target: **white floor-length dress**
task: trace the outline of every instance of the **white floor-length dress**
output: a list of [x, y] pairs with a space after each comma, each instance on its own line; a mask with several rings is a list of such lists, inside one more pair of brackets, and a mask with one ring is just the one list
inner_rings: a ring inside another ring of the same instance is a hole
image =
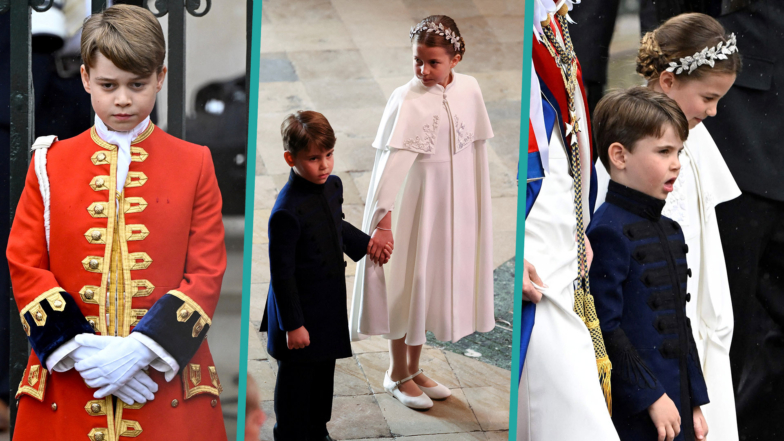
[[351, 311], [351, 334], [354, 341], [369, 335], [382, 335], [393, 340], [406, 336], [407, 345], [425, 344], [427, 331], [432, 331], [438, 340], [455, 341], [476, 331], [487, 332], [494, 328], [492, 244], [492, 226], [489, 169], [485, 141], [493, 136], [481, 92], [474, 77], [453, 73], [453, 78], [446, 88], [438, 85], [427, 88], [416, 77], [392, 94], [373, 145], [377, 150], [363, 222], [363, 231], [371, 235], [379, 222], [389, 211], [393, 211], [393, 235], [395, 243], [392, 259], [383, 269], [365, 258], [358, 264]]

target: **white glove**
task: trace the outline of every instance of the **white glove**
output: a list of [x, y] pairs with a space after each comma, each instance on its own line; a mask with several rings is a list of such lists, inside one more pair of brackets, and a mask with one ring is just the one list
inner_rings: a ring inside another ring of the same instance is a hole
[[[138, 340], [127, 338], [119, 338], [107, 343], [102, 336], [81, 334], [75, 337], [77, 343], [84, 347], [99, 348], [98, 352], [75, 364], [75, 368], [81, 375], [89, 387], [101, 388], [94, 394], [94, 398], [102, 398], [112, 394], [116, 395], [128, 404], [134, 404], [125, 400], [143, 402], [139, 398], [153, 399], [151, 392], [157, 392], [157, 385], [141, 370], [150, 364], [158, 356]], [[128, 395], [124, 398], [117, 393]]]

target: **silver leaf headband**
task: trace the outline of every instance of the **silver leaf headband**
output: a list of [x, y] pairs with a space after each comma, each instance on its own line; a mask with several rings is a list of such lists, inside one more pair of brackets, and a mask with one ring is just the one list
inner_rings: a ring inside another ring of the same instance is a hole
[[677, 75], [685, 72], [690, 75], [695, 70], [699, 67], [706, 64], [713, 68], [717, 60], [727, 60], [729, 55], [738, 51], [736, 43], [736, 35], [732, 33], [727, 42], [720, 42], [714, 47], [709, 48], [707, 47], [691, 56], [680, 58], [680, 64], [673, 61], [669, 63], [669, 67], [665, 71], [673, 72]]
[[436, 24], [432, 22], [420, 23], [416, 26], [411, 28], [409, 36], [411, 40], [415, 34], [418, 34], [424, 31], [430, 33], [435, 33], [446, 38], [449, 42], [453, 44], [456, 51], [459, 51], [462, 45], [461, 41], [461, 37], [457, 35], [448, 28], [445, 27], [442, 23]]

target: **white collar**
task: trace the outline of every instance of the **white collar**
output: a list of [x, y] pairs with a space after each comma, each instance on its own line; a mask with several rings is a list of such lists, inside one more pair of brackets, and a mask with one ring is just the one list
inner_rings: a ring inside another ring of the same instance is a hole
[[114, 145], [118, 147], [117, 158], [117, 167], [116, 171], [117, 183], [117, 192], [119, 193], [123, 190], [128, 174], [131, 161], [131, 143], [147, 128], [150, 123], [149, 116], [143, 121], [131, 130], [122, 132], [110, 130], [96, 113], [95, 120], [96, 131], [99, 137], [106, 142]]

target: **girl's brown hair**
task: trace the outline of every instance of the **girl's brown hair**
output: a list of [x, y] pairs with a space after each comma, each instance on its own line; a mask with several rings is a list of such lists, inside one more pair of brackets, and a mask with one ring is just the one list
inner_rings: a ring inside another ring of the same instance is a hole
[[[680, 63], [680, 59], [691, 56], [705, 48], [715, 47], [719, 43], [728, 41], [729, 37], [721, 24], [710, 16], [699, 13], [688, 13], [679, 15], [668, 20], [655, 30], [644, 35], [638, 53], [636, 71], [649, 81], [656, 80], [669, 66], [670, 62]], [[685, 73], [678, 75], [678, 79], [698, 79], [709, 73], [718, 73], [737, 74], [741, 68], [741, 61], [739, 53], [735, 51], [724, 60], [716, 60], [714, 67], [707, 65], [702, 65], [689, 74]]]
[[300, 151], [307, 151], [311, 145], [315, 146], [322, 150], [327, 151], [335, 147], [336, 139], [333, 129], [327, 119], [321, 113], [313, 111], [299, 111], [286, 117], [281, 126], [281, 133], [283, 141], [284, 150], [290, 152], [295, 158]]
[[166, 49], [166, 44], [163, 32], [157, 19], [149, 10], [136, 6], [120, 4], [111, 7], [100, 13], [94, 14], [86, 19], [83, 26], [81, 40], [81, 53], [85, 69], [89, 72], [89, 67], [94, 66], [97, 53], [101, 53], [120, 69], [145, 77], [162, 72]]
[[446, 28], [450, 29], [453, 34], [459, 37], [460, 48], [456, 50], [454, 44], [445, 37], [433, 32], [428, 32], [424, 29], [412, 35], [411, 38], [412, 44], [423, 44], [428, 47], [443, 47], [452, 58], [459, 53], [463, 58], [465, 51], [465, 40], [461, 35], [454, 20], [446, 15], [432, 15], [422, 20], [418, 25], [424, 25], [432, 21], [436, 25], [441, 24]]

